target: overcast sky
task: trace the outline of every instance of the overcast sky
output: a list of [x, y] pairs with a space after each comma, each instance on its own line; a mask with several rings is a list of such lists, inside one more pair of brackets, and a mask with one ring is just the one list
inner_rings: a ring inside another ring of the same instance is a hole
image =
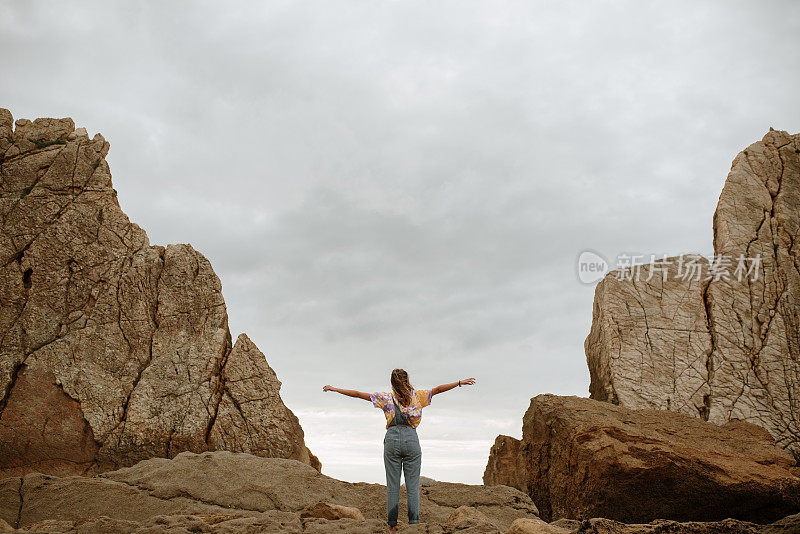
[[0, 2], [0, 103], [17, 118], [66, 117], [111, 141], [109, 161], [121, 205], [131, 219], [147, 231], [153, 244], [189, 243], [208, 257], [222, 281], [233, 337], [245, 331], [262, 350], [283, 383], [282, 398], [300, 418], [309, 446], [321, 459], [325, 474], [349, 480], [383, 481], [381, 413], [363, 401], [320, 392], [325, 383], [370, 391], [387, 390], [390, 369], [405, 367], [418, 387], [475, 376], [478, 385], [435, 397], [419, 430], [424, 452], [423, 475], [443, 480], [479, 483], [496, 434], [521, 435], [521, 419], [531, 396], [544, 392], [589, 396], [583, 343], [591, 323], [593, 287], [580, 284], [574, 271], [577, 255], [593, 248], [614, 262], [618, 254], [712, 253], [712, 212], [734, 155], [773, 128], [800, 131], [800, 5], [796, 2], [540, 2], [384, 2], [28, 2]]

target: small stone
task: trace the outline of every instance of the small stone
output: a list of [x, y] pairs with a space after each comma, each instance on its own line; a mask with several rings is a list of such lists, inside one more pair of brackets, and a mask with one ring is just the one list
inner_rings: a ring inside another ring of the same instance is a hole
[[358, 508], [345, 506], [324, 502], [319, 502], [303, 509], [301, 513], [301, 518], [318, 518], [330, 520], [336, 520], [348, 518], [363, 521], [366, 519]]

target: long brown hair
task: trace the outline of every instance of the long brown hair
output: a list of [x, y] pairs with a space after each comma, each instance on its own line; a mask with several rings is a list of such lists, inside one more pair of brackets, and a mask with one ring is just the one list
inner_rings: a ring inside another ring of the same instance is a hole
[[390, 380], [394, 394], [401, 405], [408, 406], [411, 404], [412, 387], [409, 381], [408, 373], [403, 369], [394, 369], [391, 374]]

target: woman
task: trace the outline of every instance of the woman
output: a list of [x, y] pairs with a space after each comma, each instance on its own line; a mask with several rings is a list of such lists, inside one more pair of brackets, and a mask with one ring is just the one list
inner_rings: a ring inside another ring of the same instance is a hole
[[401, 468], [405, 475], [409, 524], [419, 523], [419, 480], [421, 464], [421, 450], [416, 430], [421, 420], [422, 408], [429, 405], [433, 396], [450, 390], [456, 387], [475, 384], [475, 378], [469, 378], [437, 386], [429, 390], [415, 390], [410, 384], [407, 372], [402, 369], [393, 369], [390, 378], [392, 389], [391, 393], [381, 392], [368, 394], [364, 392], [336, 388], [329, 385], [324, 386], [323, 391], [332, 391], [348, 396], [371, 401], [376, 408], [382, 409], [387, 421], [384, 443], [384, 460], [386, 476], [388, 524], [391, 532], [395, 532], [397, 523], [400, 480]]

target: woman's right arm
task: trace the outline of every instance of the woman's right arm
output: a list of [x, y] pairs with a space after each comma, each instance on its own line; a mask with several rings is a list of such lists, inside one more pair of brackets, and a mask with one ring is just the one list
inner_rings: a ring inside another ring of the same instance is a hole
[[474, 378], [466, 378], [453, 383], [445, 384], [440, 385], [433, 388], [431, 392], [431, 396], [445, 392], [450, 390], [456, 387], [467, 385], [472, 385], [476, 382]]
[[350, 390], [338, 388], [328, 385], [323, 386], [323, 391], [331, 391], [339, 393], [348, 396], [365, 400], [370, 402], [370, 395], [367, 393], [355, 390]]

